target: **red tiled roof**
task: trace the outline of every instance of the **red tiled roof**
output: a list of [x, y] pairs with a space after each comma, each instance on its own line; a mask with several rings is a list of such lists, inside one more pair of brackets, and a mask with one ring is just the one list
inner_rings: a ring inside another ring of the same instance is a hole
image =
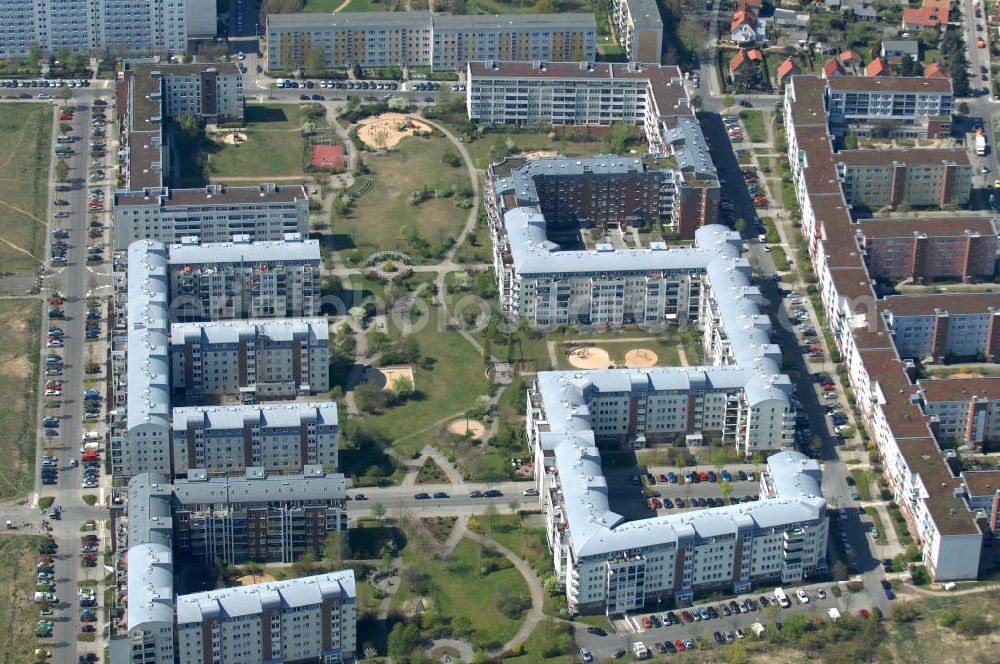
[[935, 62], [925, 65], [923, 73], [925, 77], [930, 77], [951, 78], [950, 71], [938, 63]]
[[865, 75], [870, 77], [881, 76], [891, 76], [891, 71], [887, 64], [880, 58], [876, 58], [865, 67]]
[[903, 25], [915, 25], [925, 27], [936, 27], [949, 21], [949, 9], [945, 6], [926, 5], [920, 8], [905, 8], [903, 11]]
[[752, 10], [747, 9], [745, 10], [741, 10], [734, 13], [731, 28], [731, 32], [737, 30], [743, 23], [747, 23], [751, 28], [756, 29], [756, 24], [757, 18], [755, 14]]
[[822, 67], [822, 72], [824, 76], [829, 77], [843, 74], [843, 68], [836, 58], [832, 58]]
[[841, 63], [845, 64], [849, 62], [853, 62], [859, 64], [862, 62], [861, 56], [852, 50], [848, 50], [840, 54], [839, 59]]
[[789, 76], [799, 73], [799, 68], [795, 62], [790, 58], [788, 58], [778, 67], [777, 76], [778, 81], [782, 81]]

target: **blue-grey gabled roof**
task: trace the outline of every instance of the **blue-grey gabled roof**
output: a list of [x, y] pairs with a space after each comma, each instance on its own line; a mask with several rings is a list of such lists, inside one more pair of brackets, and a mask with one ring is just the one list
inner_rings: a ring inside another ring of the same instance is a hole
[[169, 290], [167, 274], [167, 251], [162, 243], [150, 240], [139, 240], [128, 247], [127, 346], [127, 426], [129, 431], [138, 426], [146, 424], [158, 425], [166, 429], [169, 425], [169, 335], [168, 322]]

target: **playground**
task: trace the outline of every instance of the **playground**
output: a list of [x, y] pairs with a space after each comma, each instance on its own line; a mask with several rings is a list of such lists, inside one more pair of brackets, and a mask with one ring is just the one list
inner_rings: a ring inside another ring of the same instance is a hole
[[477, 420], [462, 418], [449, 423], [447, 428], [448, 432], [460, 436], [468, 436], [475, 440], [481, 440], [486, 430], [485, 424]]
[[392, 389], [395, 383], [402, 378], [409, 379], [411, 386], [415, 387], [413, 370], [410, 365], [394, 365], [377, 368], [371, 368], [369, 371], [369, 380], [383, 390]]
[[357, 137], [369, 148], [376, 150], [391, 149], [406, 137], [419, 133], [432, 131], [432, 127], [428, 124], [401, 113], [384, 113], [361, 121], [357, 128]]
[[635, 348], [626, 352], [624, 359], [625, 366], [629, 368], [646, 368], [656, 366], [658, 361], [658, 356], [654, 351], [644, 348]]
[[571, 350], [568, 355], [568, 360], [571, 365], [576, 368], [589, 369], [608, 369], [612, 364], [610, 356], [607, 351], [601, 348], [593, 347], [578, 347]]
[[219, 141], [226, 145], [235, 146], [239, 146], [245, 143], [248, 139], [247, 134], [243, 132], [236, 131], [234, 132], [230, 132], [223, 134], [218, 137]]

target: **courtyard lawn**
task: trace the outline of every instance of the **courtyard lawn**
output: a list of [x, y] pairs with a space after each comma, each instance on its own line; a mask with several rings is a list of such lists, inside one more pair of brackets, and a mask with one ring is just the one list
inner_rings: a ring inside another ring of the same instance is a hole
[[7, 340], [0, 349], [0, 357], [4, 370], [0, 378], [0, 452], [6, 460], [0, 472], [0, 498], [7, 499], [22, 495], [31, 490], [33, 481], [36, 438], [37, 382], [39, 359], [39, 330], [41, 314], [39, 301], [35, 300], [11, 300], [0, 301], [0, 327], [5, 331]]
[[[472, 641], [474, 645], [502, 645], [515, 634], [522, 620], [509, 618], [496, 607], [503, 597], [530, 597], [526, 582], [514, 567], [494, 571], [483, 577], [480, 570], [493, 559], [501, 564], [509, 564], [504, 557], [492, 558], [484, 555], [484, 547], [468, 539], [463, 539], [447, 561], [436, 560], [416, 546], [407, 546], [403, 551], [403, 580], [392, 602], [393, 608], [407, 612], [420, 597], [430, 599], [430, 610], [444, 616], [469, 618], [473, 630]], [[418, 591], [425, 590], [407, 583], [407, 570], [413, 570], [425, 576], [428, 586], [424, 595]]]
[[[390, 5], [376, 0], [351, 0], [341, 12], [390, 11]], [[306, 0], [303, 10], [305, 12], [317, 12], [328, 13], [333, 12], [342, 4], [344, 0]]]
[[[587, 343], [564, 343], [557, 348], [558, 369], [571, 369], [575, 368], [569, 361], [568, 355], [575, 348], [581, 346], [595, 347], [605, 350], [610, 357], [611, 362], [619, 366], [624, 366], [625, 356], [628, 351], [641, 348], [653, 351], [657, 356], [655, 366], [670, 367], [676, 367], [683, 366], [678, 349], [682, 343], [680, 335], [659, 335], [641, 339], [638, 335], [626, 334], [628, 338], [641, 340], [624, 342], [596, 337], [592, 342], [586, 337], [582, 337], [578, 340], [587, 340]], [[697, 356], [690, 356], [685, 346], [685, 352], [689, 364], [698, 364]]]
[[[433, 254], [450, 245], [459, 235], [469, 215], [469, 210], [458, 207], [457, 203], [471, 196], [472, 186], [465, 168], [447, 166], [442, 159], [446, 153], [454, 153], [454, 148], [446, 138], [436, 137], [407, 137], [388, 155], [365, 154], [364, 161], [371, 171], [372, 187], [358, 199], [346, 215], [335, 214], [333, 220], [334, 233], [345, 241], [337, 241], [341, 249], [354, 249], [362, 258], [378, 250], [397, 249], [409, 253], [416, 262], [438, 260], [432, 257], [422, 258], [419, 249], [423, 245]], [[423, 188], [431, 190], [430, 198], [415, 205], [408, 202], [411, 194]], [[448, 190], [454, 192], [450, 197], [438, 198], [433, 192]]]
[[239, 145], [227, 145], [218, 140], [206, 141], [209, 145], [208, 163], [206, 170], [211, 183], [230, 182], [246, 185], [267, 181], [274, 181], [278, 183], [298, 182], [307, 177], [304, 167], [304, 150], [305, 140], [300, 132], [305, 115], [301, 107], [289, 104], [272, 105], [248, 104], [246, 108], [247, 126], [242, 130], [247, 136], [246, 142]]
[[38, 547], [43, 538], [35, 536], [7, 536], [0, 539], [0, 614], [0, 623], [3, 627], [4, 636], [0, 638], [0, 648], [4, 649], [0, 662], [31, 662], [35, 643], [33, 629], [38, 619], [38, 606], [32, 602], [35, 589], [34, 573]]
[[771, 254], [775, 267], [778, 271], [787, 271], [789, 268], [789, 264], [786, 253], [783, 247], [779, 245], [772, 246]]
[[541, 577], [551, 572], [552, 561], [547, 546], [545, 530], [539, 527], [529, 527], [524, 524], [521, 516], [516, 514], [499, 514], [490, 518], [487, 514], [474, 517], [474, 522], [470, 522], [470, 528], [506, 547], [530, 564]]
[[[602, 140], [598, 139], [583, 141], [572, 141], [558, 137], [553, 141], [548, 132], [525, 131], [508, 133], [487, 133], [466, 144], [475, 166], [484, 170], [493, 162], [498, 161], [509, 154], [519, 154], [527, 152], [542, 151], [557, 153], [564, 156], [590, 156], [604, 152]], [[505, 145], [509, 140], [511, 147]]]
[[394, 442], [393, 447], [406, 457], [437, 438], [436, 423], [450, 416], [462, 413], [472, 406], [477, 396], [489, 393], [490, 386], [485, 376], [484, 365], [477, 350], [457, 332], [439, 328], [437, 311], [433, 307], [428, 317], [419, 319], [414, 324], [418, 329], [413, 333], [420, 345], [421, 361], [413, 367], [415, 389], [421, 396], [398, 406], [389, 408], [380, 414], [364, 416], [364, 423]]
[[0, 239], [0, 274], [34, 274], [43, 256], [47, 229], [48, 187], [49, 166], [52, 154], [52, 106], [46, 103], [0, 104]]
[[745, 128], [749, 141], [756, 143], [761, 143], [766, 141], [766, 132], [764, 124], [765, 121], [764, 112], [757, 110], [743, 110], [738, 114]]

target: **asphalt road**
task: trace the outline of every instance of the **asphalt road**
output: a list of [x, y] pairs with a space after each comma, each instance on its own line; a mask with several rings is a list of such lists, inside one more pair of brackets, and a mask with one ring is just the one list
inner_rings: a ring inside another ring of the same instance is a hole
[[[71, 664], [77, 661], [77, 655], [90, 651], [99, 652], [99, 643], [88, 644], [76, 642], [80, 627], [77, 597], [78, 581], [85, 578], [99, 580], [104, 576], [100, 568], [82, 568], [79, 554], [81, 525], [85, 520], [107, 518], [106, 510], [84, 504], [81, 498], [85, 493], [98, 494], [97, 490], [81, 490], [82, 468], [68, 468], [69, 461], [78, 455], [84, 429], [82, 400], [84, 367], [89, 345], [84, 339], [87, 291], [93, 278], [99, 277], [86, 263], [87, 243], [87, 179], [90, 157], [88, 147], [91, 116], [89, 108], [95, 93], [87, 91], [78, 97], [76, 114], [70, 124], [77, 139], [73, 144], [74, 154], [67, 160], [70, 167], [70, 179], [74, 186], [71, 191], [54, 193], [54, 197], [68, 200], [71, 205], [55, 209], [70, 211], [70, 218], [52, 220], [70, 231], [66, 265], [46, 271], [46, 284], [51, 286], [55, 278], [65, 299], [64, 308], [66, 319], [46, 320], [45, 324], [63, 327], [65, 346], [57, 351], [63, 359], [63, 400], [55, 413], [60, 419], [59, 438], [43, 438], [37, 453], [36, 468], [40, 468], [40, 454], [49, 453], [59, 457], [60, 469], [57, 485], [39, 487], [38, 496], [52, 496], [63, 509], [62, 519], [51, 522], [60, 550], [55, 561], [56, 594], [60, 600], [51, 641], [47, 645], [54, 653], [53, 662]], [[42, 415], [52, 413], [54, 409], [43, 409]]]

